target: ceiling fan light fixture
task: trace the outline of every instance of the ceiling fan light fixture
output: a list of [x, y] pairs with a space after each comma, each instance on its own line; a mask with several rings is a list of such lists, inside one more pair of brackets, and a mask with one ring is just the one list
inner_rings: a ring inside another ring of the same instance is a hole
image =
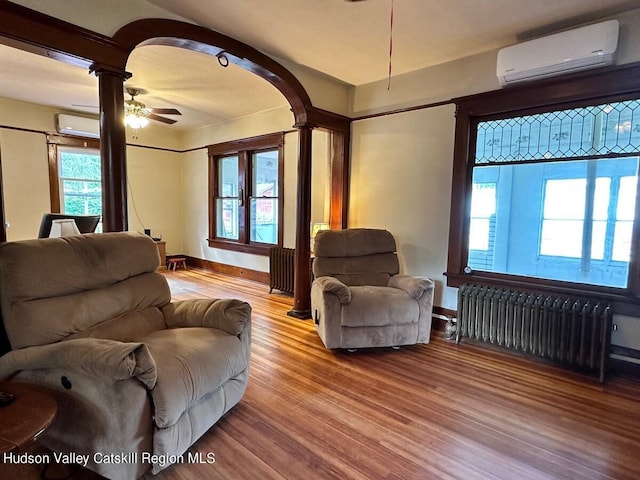
[[144, 104], [133, 99], [125, 101], [125, 125], [135, 129], [143, 128], [148, 125], [149, 121], [146, 117], [147, 117], [151, 114], [151, 110], [147, 108]]
[[144, 115], [140, 115], [133, 113], [129, 113], [125, 115], [125, 125], [130, 127], [134, 129], [138, 129], [146, 127], [149, 123], [149, 120]]

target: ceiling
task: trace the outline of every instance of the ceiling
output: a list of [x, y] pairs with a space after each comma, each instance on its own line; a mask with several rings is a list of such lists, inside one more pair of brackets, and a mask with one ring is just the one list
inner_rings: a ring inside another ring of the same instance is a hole
[[[166, 10], [240, 40], [276, 58], [300, 64], [351, 85], [360, 85], [386, 78], [389, 66], [391, 0], [370, 0], [353, 2], [342, 0], [291, 1], [287, 0], [247, 0], [232, 2], [224, 0], [145, 0]], [[525, 39], [640, 7], [637, 0], [470, 0], [398, 0], [393, 3], [393, 32], [392, 72], [397, 75], [497, 48]], [[126, 69], [134, 74], [127, 84], [145, 89], [148, 93], [137, 98], [150, 107], [177, 107], [183, 114], [171, 128], [192, 128], [219, 123], [237, 117], [286, 105], [284, 97], [267, 82], [233, 65], [222, 69], [215, 57], [166, 46], [145, 46], [134, 50]], [[0, 96], [87, 113], [97, 113], [97, 79], [83, 69], [0, 45], [0, 60], [3, 72], [0, 76]]]

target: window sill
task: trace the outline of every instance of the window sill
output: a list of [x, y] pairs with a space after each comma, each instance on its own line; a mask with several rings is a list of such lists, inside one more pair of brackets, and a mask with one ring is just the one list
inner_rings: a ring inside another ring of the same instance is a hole
[[538, 278], [521, 276], [500, 274], [478, 271], [469, 274], [454, 272], [445, 272], [448, 287], [458, 287], [464, 284], [476, 284], [528, 291], [544, 292], [589, 297], [593, 296], [606, 298], [612, 301], [619, 301], [627, 303], [640, 303], [640, 298], [629, 289], [592, 285], [542, 279]]
[[208, 239], [208, 243], [209, 247], [239, 252], [265, 256], [268, 256], [271, 248], [278, 245], [264, 244], [242, 244], [237, 242], [219, 239]]

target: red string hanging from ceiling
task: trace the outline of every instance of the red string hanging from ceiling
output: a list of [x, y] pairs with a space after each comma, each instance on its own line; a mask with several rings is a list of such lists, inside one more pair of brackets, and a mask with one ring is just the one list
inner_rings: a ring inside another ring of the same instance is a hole
[[388, 77], [388, 85], [387, 90], [390, 90], [391, 77], [392, 73], [392, 63], [393, 41], [393, 31], [394, 9], [394, 0], [391, 0], [390, 21], [390, 26], [389, 49], [389, 54]]

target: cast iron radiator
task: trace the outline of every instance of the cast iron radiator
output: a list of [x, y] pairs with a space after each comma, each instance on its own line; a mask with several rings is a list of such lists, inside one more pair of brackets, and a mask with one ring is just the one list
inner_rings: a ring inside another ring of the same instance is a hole
[[464, 337], [542, 358], [570, 367], [598, 375], [603, 383], [608, 352], [608, 337], [612, 312], [609, 303], [600, 300], [519, 291], [484, 286], [462, 285], [458, 293], [458, 311], [457, 340]]
[[274, 288], [281, 291], [293, 294], [294, 288], [294, 257], [295, 249], [279, 247], [271, 247], [270, 252], [270, 294]]

